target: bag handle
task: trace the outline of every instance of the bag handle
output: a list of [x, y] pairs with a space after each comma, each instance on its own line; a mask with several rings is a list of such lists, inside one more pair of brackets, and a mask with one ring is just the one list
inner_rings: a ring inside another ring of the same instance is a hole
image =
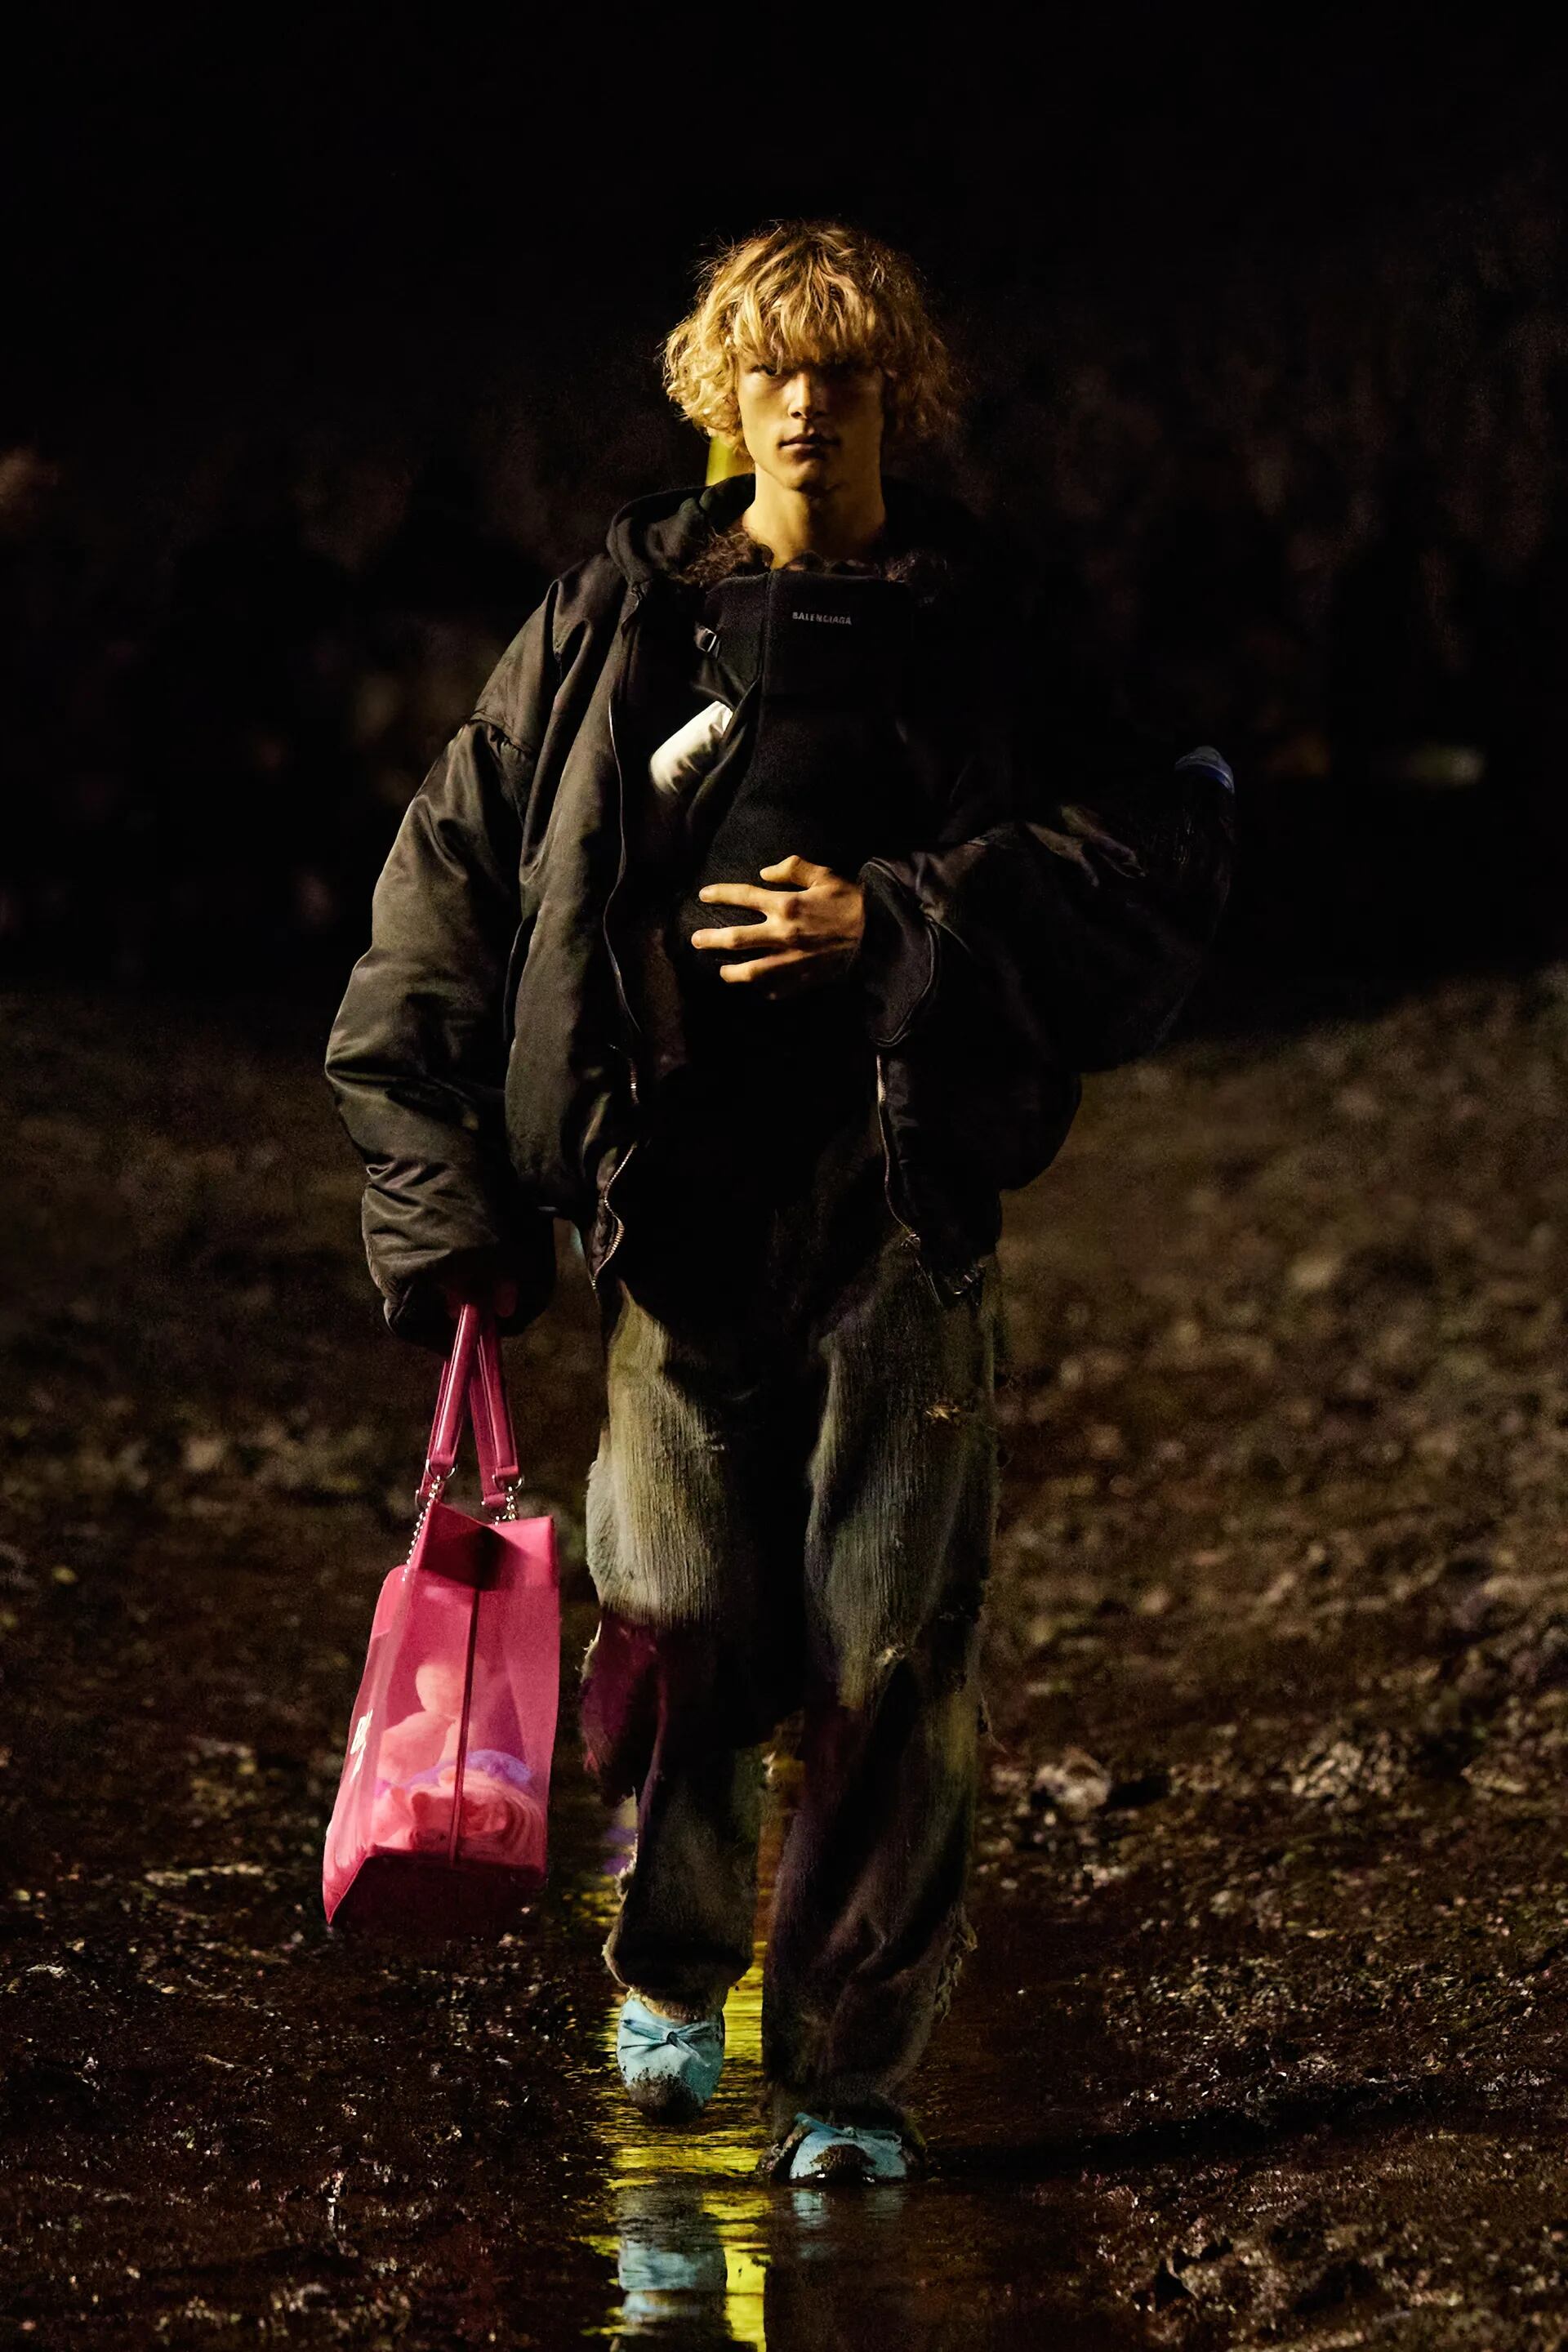
[[484, 1506], [511, 1518], [517, 1516], [516, 1490], [521, 1484], [516, 1442], [505, 1386], [494, 1313], [490, 1307], [467, 1302], [458, 1312], [452, 1349], [443, 1368], [426, 1463], [416, 1500], [422, 1515], [440, 1495], [454, 1473], [465, 1414], [472, 1418]]
[[517, 1517], [517, 1491], [521, 1482], [516, 1441], [504, 1381], [497, 1328], [493, 1313], [486, 1308], [480, 1320], [475, 1360], [468, 1381], [468, 1407], [474, 1428], [483, 1503], [509, 1519]]
[[443, 1368], [424, 1470], [416, 1499], [424, 1507], [437, 1496], [454, 1473], [468, 1386], [478, 1349], [479, 1311], [476, 1306], [465, 1305], [458, 1315], [452, 1349]]

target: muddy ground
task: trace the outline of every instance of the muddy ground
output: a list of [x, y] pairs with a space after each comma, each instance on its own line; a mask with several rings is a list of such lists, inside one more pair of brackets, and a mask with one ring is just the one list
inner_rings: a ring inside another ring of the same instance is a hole
[[[1568, 1251], [1568, 972], [1465, 984], [1378, 1016], [1269, 1041], [1200, 1043], [1099, 1082], [1058, 1168], [1009, 1206], [1006, 1483], [990, 1628], [988, 1793], [974, 1882], [979, 1946], [924, 2076], [921, 2108], [941, 2169], [921, 2187], [830, 2197], [754, 2183], [755, 1978], [731, 2003], [731, 2063], [709, 2131], [672, 2142], [628, 2121], [606, 2077], [607, 1989], [595, 1956], [625, 1824], [605, 1824], [563, 1752], [552, 1884], [504, 1947], [391, 1960], [327, 1935], [319, 1903], [320, 1847], [377, 1579], [404, 1549], [433, 1363], [384, 1336], [358, 1250], [356, 1168], [332, 1121], [310, 1020], [17, 995], [4, 1003], [1, 1845], [0, 2345], [545, 2346], [609, 2338], [775, 2347], [1542, 2347], [1568, 2344], [1568, 1381], [1560, 1305]], [[590, 1293], [563, 1228], [559, 1300], [510, 1355], [531, 1482], [570, 1562], [569, 1678], [588, 1633], [579, 1512], [602, 1397]]]

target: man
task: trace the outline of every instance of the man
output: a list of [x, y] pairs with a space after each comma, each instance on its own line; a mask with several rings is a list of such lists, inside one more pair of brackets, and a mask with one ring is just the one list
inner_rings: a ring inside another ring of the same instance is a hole
[[411, 805], [375, 894], [373, 946], [356, 967], [331, 1036], [327, 1073], [368, 1171], [365, 1240], [394, 1329], [444, 1347], [457, 1300], [489, 1297], [515, 1330], [549, 1302], [557, 1214], [577, 1225], [603, 1311], [608, 1409], [587, 1492], [587, 1557], [602, 1611], [582, 1693], [587, 1755], [607, 1793], [637, 1795], [637, 1842], [605, 1958], [626, 1994], [617, 2038], [622, 2078], [644, 2111], [676, 2123], [701, 2111], [723, 2062], [723, 1997], [751, 1959], [763, 1742], [800, 1708], [805, 1776], [776, 1883], [763, 2002], [773, 2178], [903, 2179], [923, 2154], [902, 2095], [971, 1938], [963, 1909], [982, 1719], [974, 1655], [996, 1504], [1000, 1195], [1049, 1163], [1078, 1107], [1080, 1072], [1149, 1048], [1169, 1025], [1194, 977], [1227, 887], [1230, 773], [1217, 752], [1156, 744], [1086, 705], [1081, 675], [1001, 545], [958, 506], [883, 471], [885, 451], [942, 427], [952, 407], [952, 369], [910, 264], [873, 238], [830, 223], [777, 225], [715, 259], [665, 355], [668, 389], [692, 422], [743, 450], [755, 472], [631, 502], [601, 552], [554, 582]]

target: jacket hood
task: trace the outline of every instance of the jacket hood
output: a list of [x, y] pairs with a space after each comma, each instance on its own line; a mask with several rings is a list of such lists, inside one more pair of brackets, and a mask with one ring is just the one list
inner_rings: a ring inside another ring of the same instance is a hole
[[[698, 553], [711, 533], [728, 531], [752, 499], [754, 477], [743, 473], [710, 485], [671, 488], [642, 496], [623, 506], [612, 520], [606, 543], [612, 558], [629, 583], [640, 583], [684, 566]], [[954, 498], [886, 475], [882, 480], [889, 543], [897, 553], [918, 552], [937, 557], [950, 572], [961, 576], [985, 565], [1007, 562], [1005, 542]]]

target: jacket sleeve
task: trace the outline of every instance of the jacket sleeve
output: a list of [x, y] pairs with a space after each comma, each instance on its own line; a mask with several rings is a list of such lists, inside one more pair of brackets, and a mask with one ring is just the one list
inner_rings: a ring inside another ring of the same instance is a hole
[[1227, 895], [1232, 856], [1234, 782], [1226, 761], [1208, 745], [1189, 749], [1142, 730], [1114, 706], [1025, 746], [1018, 730], [999, 730], [973, 747], [934, 845], [861, 867], [867, 923], [858, 960], [877, 1045], [892, 1047], [927, 1023], [947, 994], [978, 1007], [1027, 1059], [1072, 1072], [1110, 1067], [1152, 1050], [1170, 1028], [1197, 976]]
[[521, 1200], [507, 1149], [504, 1118], [506, 979], [521, 923], [520, 888], [522, 808], [555, 684], [549, 598], [510, 647], [480, 708], [494, 710], [503, 677], [505, 726], [493, 715], [470, 719], [437, 758], [406, 812], [373, 896], [371, 946], [355, 966], [331, 1030], [325, 1067], [338, 1111], [367, 1169], [362, 1221], [367, 1258], [395, 1333], [445, 1350], [452, 1328], [440, 1286], [444, 1281], [517, 1281], [518, 1309], [500, 1328], [520, 1329], [550, 1302], [555, 1275], [553, 1217]]

